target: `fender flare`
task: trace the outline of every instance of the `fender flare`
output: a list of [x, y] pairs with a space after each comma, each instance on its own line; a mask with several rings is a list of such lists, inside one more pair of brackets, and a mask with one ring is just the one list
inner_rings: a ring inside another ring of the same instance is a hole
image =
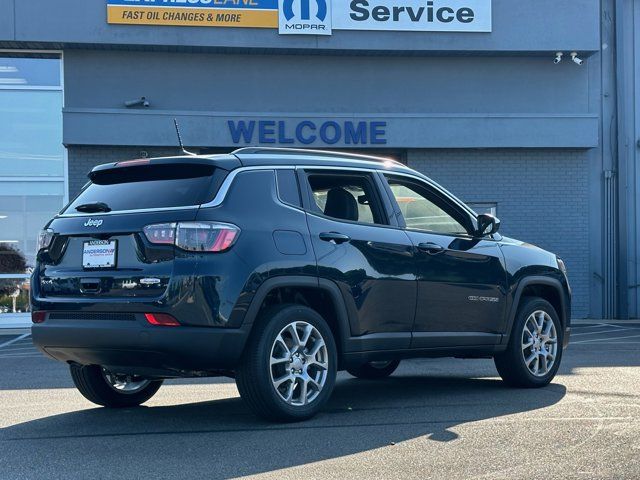
[[341, 293], [337, 285], [333, 282], [323, 278], [312, 276], [280, 276], [267, 279], [259, 286], [251, 301], [244, 318], [242, 326], [247, 328], [250, 331], [258, 315], [260, 308], [268, 294], [276, 288], [289, 287], [311, 288], [321, 290], [328, 294], [332, 301], [336, 312], [336, 324], [338, 328], [340, 339], [335, 339], [340, 354], [345, 351], [346, 343], [350, 335], [349, 320], [345, 303]]
[[558, 313], [560, 319], [563, 331], [568, 325], [568, 319], [566, 318], [566, 296], [562, 285], [559, 280], [545, 276], [530, 276], [522, 279], [518, 284], [508, 316], [507, 329], [503, 338], [502, 344], [505, 345], [508, 343], [515, 320], [516, 315], [524, 289], [529, 286], [536, 285], [541, 285], [553, 287], [559, 293], [561, 307]]

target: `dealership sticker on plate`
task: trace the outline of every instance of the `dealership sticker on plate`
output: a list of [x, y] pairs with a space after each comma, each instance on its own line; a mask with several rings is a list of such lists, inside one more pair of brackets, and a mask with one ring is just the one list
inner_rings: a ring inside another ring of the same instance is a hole
[[83, 247], [83, 268], [89, 269], [102, 268], [110, 268], [115, 267], [116, 261], [116, 255], [117, 245], [116, 240], [94, 240], [90, 241], [85, 241]]

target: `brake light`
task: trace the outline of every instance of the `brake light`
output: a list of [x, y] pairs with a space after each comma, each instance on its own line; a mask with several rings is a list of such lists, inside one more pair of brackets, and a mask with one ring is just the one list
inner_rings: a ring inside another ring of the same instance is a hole
[[162, 326], [180, 326], [180, 323], [172, 316], [167, 314], [157, 313], [145, 313], [145, 317], [148, 322], [153, 325]]
[[116, 165], [120, 167], [122, 166], [126, 166], [142, 164], [146, 164], [150, 163], [150, 159], [134, 159], [136, 160], [131, 160], [120, 162], [119, 161]]
[[219, 253], [228, 250], [235, 242], [241, 230], [236, 226], [231, 224], [214, 222], [180, 222], [178, 223], [171, 223], [148, 225], [143, 230], [147, 238], [151, 243], [158, 244], [173, 244], [179, 248], [187, 251]]
[[45, 321], [47, 312], [45, 311], [32, 311], [31, 314], [32, 323], [37, 324], [42, 323]]

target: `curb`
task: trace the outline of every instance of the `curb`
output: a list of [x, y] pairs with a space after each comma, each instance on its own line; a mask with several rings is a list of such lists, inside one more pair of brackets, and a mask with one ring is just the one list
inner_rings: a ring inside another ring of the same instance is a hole
[[628, 320], [615, 320], [593, 319], [576, 319], [578, 320], [573, 319], [571, 322], [571, 326], [578, 325], [599, 325], [606, 324], [611, 325], [640, 324], [640, 319], [632, 320], [634, 319]]

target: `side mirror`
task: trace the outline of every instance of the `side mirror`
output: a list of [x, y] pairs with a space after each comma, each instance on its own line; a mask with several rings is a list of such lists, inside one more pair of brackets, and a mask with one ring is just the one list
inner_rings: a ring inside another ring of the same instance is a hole
[[500, 227], [500, 220], [492, 215], [488, 214], [480, 214], [477, 218], [477, 223], [478, 227], [476, 233], [477, 237], [482, 237], [491, 235], [497, 233]]

